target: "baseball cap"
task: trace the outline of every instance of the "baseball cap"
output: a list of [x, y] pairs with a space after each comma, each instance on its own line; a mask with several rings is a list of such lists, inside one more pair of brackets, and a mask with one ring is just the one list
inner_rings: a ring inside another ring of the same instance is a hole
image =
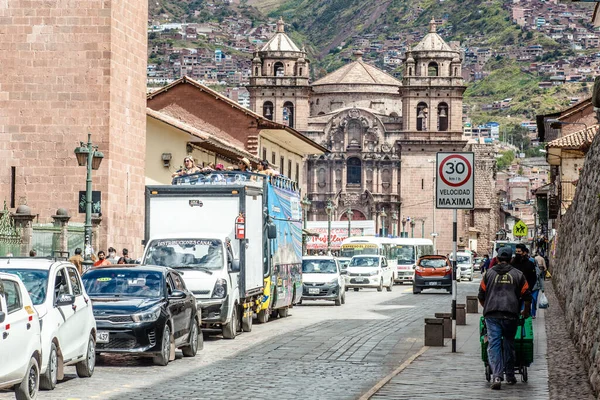
[[503, 247], [499, 249], [498, 254], [498, 258], [508, 259], [512, 258], [513, 253], [512, 252], [512, 248], [510, 247]]

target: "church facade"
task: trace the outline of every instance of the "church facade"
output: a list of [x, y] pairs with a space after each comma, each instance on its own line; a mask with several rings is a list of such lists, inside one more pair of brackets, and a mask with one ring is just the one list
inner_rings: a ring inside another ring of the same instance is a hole
[[[336, 206], [334, 220], [347, 220], [350, 210], [352, 220], [376, 220], [376, 231], [386, 235], [433, 238], [438, 255], [452, 251], [452, 211], [434, 209], [435, 183], [435, 156], [437, 151], [474, 151], [462, 138], [462, 116], [463, 94], [466, 88], [461, 73], [460, 49], [451, 47], [437, 34], [435, 22], [430, 22], [429, 33], [406, 54], [403, 80], [399, 80], [363, 61], [361, 52], [356, 52], [354, 61], [314, 82], [309, 82], [309, 63], [304, 50], [297, 47], [285, 33], [284, 24], [280, 19], [276, 35], [255, 54], [250, 88], [252, 110], [266, 117], [294, 127], [329, 150], [329, 154], [310, 156], [306, 159], [303, 187], [312, 204], [308, 212], [308, 220], [327, 220], [326, 206], [330, 201]], [[488, 222], [495, 219], [493, 201], [478, 201], [479, 209], [459, 213], [459, 248], [470, 248], [482, 252], [487, 251], [496, 229]], [[493, 152], [479, 149], [476, 163], [486, 166], [474, 176], [482, 182], [492, 182], [489, 158], [493, 161]], [[485, 196], [493, 196], [494, 190], [491, 186]]]

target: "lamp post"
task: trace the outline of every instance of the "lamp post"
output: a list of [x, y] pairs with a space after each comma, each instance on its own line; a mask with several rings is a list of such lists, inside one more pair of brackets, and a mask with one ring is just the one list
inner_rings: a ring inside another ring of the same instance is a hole
[[382, 237], [386, 237], [386, 228], [385, 219], [387, 216], [387, 214], [385, 212], [385, 208], [383, 208], [380, 214], [380, 215], [382, 219]]
[[392, 236], [396, 237], [397, 235], [397, 229], [398, 213], [395, 211], [393, 211], [391, 215], [392, 221], [392, 227], [393, 229]]
[[102, 152], [98, 151], [98, 146], [93, 145], [91, 141], [91, 133], [88, 133], [88, 139], [87, 144], [80, 141], [80, 146], [75, 148], [74, 152], [79, 166], [87, 166], [86, 189], [86, 207], [85, 218], [84, 259], [83, 263], [84, 269], [90, 268], [92, 264], [91, 255], [92, 250], [91, 246], [92, 226], [91, 222], [92, 210], [92, 170], [98, 170], [104, 156]]
[[432, 202], [433, 207], [432, 210], [432, 214], [433, 218], [432, 223], [432, 231], [431, 235], [433, 240], [434, 255], [437, 255], [436, 240], [438, 235], [436, 232], [436, 195], [435, 191], [436, 185], [436, 159], [427, 159], [428, 163], [431, 163], [433, 167], [432, 188], [432, 193], [433, 197]]
[[404, 216], [401, 221], [402, 223], [402, 229], [401, 236], [399, 237], [404, 238], [405, 236], [405, 227], [407, 220]]
[[416, 224], [414, 220], [412, 220], [410, 221], [411, 231], [411, 238], [414, 238], [414, 230], [415, 224]]
[[[307, 226], [307, 214], [311, 204], [312, 204], [307, 195], [305, 195], [301, 202], [300, 202], [303, 209], [303, 229], [306, 230]], [[306, 244], [307, 238], [306, 234], [304, 232], [303, 236], [302, 245], [303, 245], [302, 254], [305, 255], [307, 254]]]
[[326, 208], [326, 212], [328, 216], [328, 224], [327, 245], [327, 255], [331, 255], [331, 221], [332, 215], [335, 210], [335, 206], [330, 199], [329, 201], [328, 199]]
[[350, 238], [351, 236], [351, 222], [353, 214], [353, 212], [351, 208], [346, 209], [346, 213], [348, 221], [348, 232], [347, 237]]

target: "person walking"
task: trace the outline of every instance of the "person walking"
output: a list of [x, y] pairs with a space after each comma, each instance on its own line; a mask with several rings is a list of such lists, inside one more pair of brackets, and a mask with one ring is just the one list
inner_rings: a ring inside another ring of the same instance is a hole
[[98, 260], [92, 265], [95, 267], [100, 266], [111, 265], [110, 261], [107, 258], [106, 260], [106, 255], [104, 251], [102, 250], [101, 250], [97, 253], [98, 255]]
[[485, 254], [483, 257], [483, 261], [481, 264], [480, 270], [482, 277], [484, 273], [489, 269], [491, 260], [490, 259], [488, 254]]
[[540, 289], [544, 293], [544, 276], [545, 272], [542, 272], [536, 263], [535, 267], [537, 278], [536, 282], [534, 286], [531, 291], [532, 298], [531, 309], [531, 315], [534, 320], [536, 318], [537, 310], [538, 297]]
[[107, 258], [111, 264], [113, 264], [117, 263], [118, 259], [116, 249], [112, 247], [109, 247], [108, 252], [108, 256]]
[[547, 271], [546, 262], [544, 258], [539, 251], [536, 254], [536, 256], [534, 258], [537, 265], [543, 275], [542, 276], [542, 280], [544, 276], [545, 278], [546, 269]]
[[535, 268], [535, 264], [530, 260], [527, 247], [524, 244], [520, 243], [516, 245], [515, 254], [513, 258], [510, 263], [514, 267], [522, 272], [527, 280], [530, 290], [536, 285], [537, 278], [537, 274]]
[[77, 269], [81, 276], [83, 273], [83, 263], [84, 259], [82, 255], [82, 249], [80, 248], [76, 248], [73, 256], [68, 259], [68, 261], [72, 263]]
[[122, 251], [122, 258], [124, 258], [125, 263], [128, 264], [133, 264], [134, 260], [132, 260], [129, 256], [129, 252], [127, 248], [123, 248]]
[[[478, 297], [480, 303], [483, 307], [483, 311], [488, 337], [488, 357], [493, 376], [491, 389], [496, 390], [501, 389], [501, 383], [505, 374], [508, 385], [513, 385], [517, 382], [514, 372], [515, 355], [514, 350], [514, 339], [518, 328], [519, 314], [525, 317], [529, 315], [531, 303], [531, 295], [527, 280], [522, 272], [507, 263], [512, 259], [512, 248], [504, 247], [499, 250], [497, 257], [499, 262], [493, 268], [489, 269], [481, 280]], [[521, 311], [520, 302], [525, 302], [525, 308]]]

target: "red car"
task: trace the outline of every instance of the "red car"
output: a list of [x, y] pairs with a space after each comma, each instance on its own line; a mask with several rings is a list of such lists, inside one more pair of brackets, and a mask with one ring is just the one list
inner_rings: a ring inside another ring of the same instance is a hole
[[452, 267], [448, 258], [440, 255], [428, 255], [418, 259], [415, 270], [415, 279], [413, 283], [413, 294], [419, 294], [424, 289], [446, 289], [450, 294], [452, 291]]

